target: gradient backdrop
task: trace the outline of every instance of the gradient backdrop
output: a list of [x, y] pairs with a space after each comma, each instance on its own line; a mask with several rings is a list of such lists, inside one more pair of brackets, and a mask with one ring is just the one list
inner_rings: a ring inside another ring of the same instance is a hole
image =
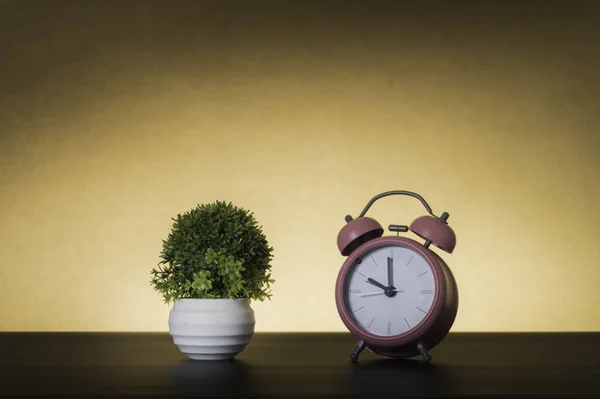
[[[258, 331], [344, 331], [333, 300], [334, 283], [343, 259], [336, 249], [336, 237], [347, 213], [356, 216], [374, 194], [393, 189], [413, 190], [423, 195], [437, 214], [447, 210], [459, 241], [454, 255], [443, 255], [456, 275], [460, 292], [460, 308], [453, 331], [563, 331], [600, 329], [600, 247], [598, 240], [600, 185], [600, 17], [598, 2], [337, 1], [1, 1], [0, 9], [0, 330], [89, 331], [167, 331], [168, 307], [148, 283], [173, 216], [200, 203], [225, 200], [254, 211], [274, 249], [272, 301], [254, 303]], [[393, 196], [375, 203], [369, 214], [384, 224], [409, 223], [426, 211], [416, 199]]]

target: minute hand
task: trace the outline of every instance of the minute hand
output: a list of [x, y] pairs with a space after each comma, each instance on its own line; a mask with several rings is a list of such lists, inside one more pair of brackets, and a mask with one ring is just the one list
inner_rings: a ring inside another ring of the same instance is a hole
[[393, 285], [393, 259], [390, 257], [388, 257], [387, 260], [387, 271], [388, 283], [388, 287], [392, 287]]

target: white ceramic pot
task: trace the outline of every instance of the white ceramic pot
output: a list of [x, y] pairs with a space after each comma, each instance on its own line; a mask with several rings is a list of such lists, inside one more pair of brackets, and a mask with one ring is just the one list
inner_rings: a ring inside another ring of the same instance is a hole
[[255, 321], [254, 312], [250, 305], [250, 299], [181, 299], [175, 303], [169, 314], [169, 329], [174, 342], [183, 353], [193, 360], [220, 360], [231, 359], [244, 350], [254, 333]]

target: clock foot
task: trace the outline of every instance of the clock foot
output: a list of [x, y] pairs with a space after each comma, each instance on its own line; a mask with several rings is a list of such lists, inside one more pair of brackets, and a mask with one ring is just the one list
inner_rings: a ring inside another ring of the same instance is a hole
[[357, 361], [360, 354], [365, 348], [366, 345], [365, 345], [364, 341], [360, 340], [358, 342], [354, 351], [351, 355], [350, 357], [352, 362], [356, 362]]
[[429, 363], [431, 360], [431, 356], [428, 351], [423, 342], [421, 341], [420, 340], [417, 344], [417, 348], [423, 357], [425, 363]]

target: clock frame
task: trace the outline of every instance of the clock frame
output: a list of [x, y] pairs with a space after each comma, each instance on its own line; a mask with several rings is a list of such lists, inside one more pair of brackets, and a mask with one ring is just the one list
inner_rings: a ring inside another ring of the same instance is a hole
[[[343, 323], [349, 331], [358, 341], [355, 349], [351, 356], [352, 361], [357, 361], [359, 355], [365, 348], [380, 355], [395, 358], [405, 358], [421, 355], [427, 363], [431, 360], [430, 350], [439, 344], [448, 334], [455, 320], [458, 310], [458, 290], [455, 278], [447, 263], [430, 247], [432, 245], [452, 254], [456, 244], [456, 237], [453, 230], [447, 225], [449, 214], [445, 212], [439, 217], [434, 214], [425, 200], [418, 194], [408, 191], [396, 190], [382, 193], [372, 198], [356, 220], [349, 215], [345, 218], [347, 223], [339, 232], [337, 242], [340, 253], [346, 257], [338, 274], [335, 286], [335, 298], [337, 311]], [[426, 315], [417, 325], [402, 333], [388, 336], [375, 335], [362, 328], [354, 319], [346, 303], [346, 284], [357, 260], [375, 249], [389, 246], [401, 246], [416, 253], [425, 261], [432, 272], [434, 280], [434, 296], [430, 307]], [[365, 215], [370, 206], [378, 199], [389, 195], [407, 195], [419, 199], [430, 214], [415, 219], [410, 226], [390, 225], [389, 230], [398, 234], [395, 236], [383, 236], [384, 230], [376, 220]], [[410, 231], [426, 242], [421, 243], [412, 238], [399, 236], [400, 232]]]

